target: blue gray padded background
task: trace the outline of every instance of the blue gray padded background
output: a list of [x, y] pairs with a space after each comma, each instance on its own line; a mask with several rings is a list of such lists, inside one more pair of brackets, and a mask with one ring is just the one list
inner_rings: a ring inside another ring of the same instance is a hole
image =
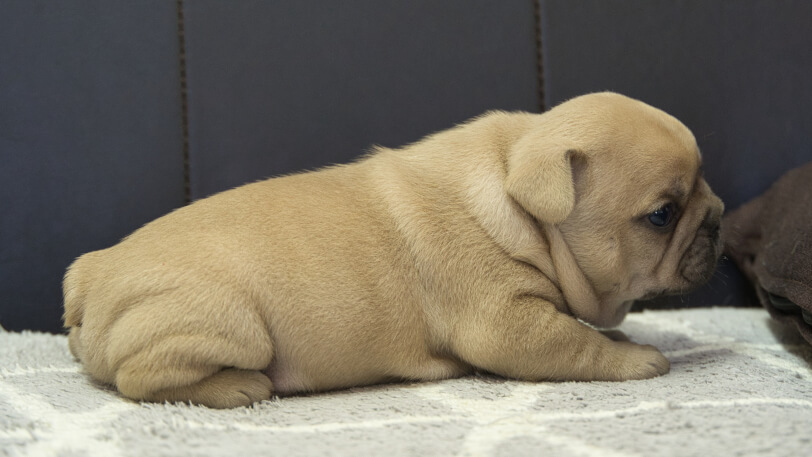
[[366, 0], [349, 3], [314, 0], [286, 2], [248, 1], [235, 8], [232, 3], [215, 0], [199, 0], [184, 2], [189, 102], [192, 199], [258, 179], [350, 161], [365, 153], [374, 144], [392, 147], [402, 146], [491, 109], [538, 111], [536, 66], [535, 27], [532, 2], [478, 0], [386, 2]]
[[[195, 0], [183, 3], [188, 116], [191, 197], [195, 199], [260, 178], [353, 160], [375, 143], [396, 147], [490, 109], [538, 109], [533, 3], [525, 1], [424, 1], [385, 5], [378, 1], [354, 2], [352, 6], [325, 0], [288, 2]], [[147, 2], [74, 0], [59, 2], [17, 0], [0, 4], [0, 190], [3, 194], [0, 233], [0, 325], [10, 330], [33, 329], [60, 332], [62, 274], [72, 259], [85, 252], [110, 246], [137, 227], [184, 203], [183, 139], [177, 3], [155, 0]]]
[[82, 1], [13, 0], [0, 3], [0, 325], [8, 329], [60, 330], [62, 309], [61, 280], [67, 266], [81, 253], [107, 247], [148, 221], [184, 203], [181, 120], [176, 9], [174, 3], [161, 0], [127, 1]]
[[808, 26], [812, 13], [812, 2], [788, 0], [778, 3], [767, 0], [741, 1], [673, 0], [542, 0], [542, 25], [546, 105], [551, 106], [585, 92], [612, 90], [640, 99], [671, 113], [692, 129], [704, 154], [704, 175], [731, 210], [762, 192], [787, 170], [812, 160], [812, 89], [812, 29]]
[[[538, 110], [539, 80], [549, 107], [580, 93], [609, 89], [626, 93], [673, 113], [695, 131], [704, 154], [706, 178], [732, 209], [765, 190], [782, 172], [812, 158], [812, 89], [807, 80], [812, 71], [812, 29], [806, 26], [812, 7], [804, 1], [740, 0], [597, 0], [423, 1], [385, 5], [371, 0], [342, 4], [326, 0], [274, 2], [197, 0], [183, 2], [189, 165], [184, 170], [184, 112], [182, 104], [177, 2], [110, 0], [8, 0], [0, 5], [0, 312], [0, 324], [8, 329], [60, 330], [61, 278], [67, 265], [79, 254], [108, 246], [144, 223], [185, 203], [184, 187], [189, 184], [192, 199], [265, 177], [353, 160], [374, 144], [400, 146], [490, 109]], [[744, 304], [749, 290], [735, 271], [723, 269], [718, 280], [697, 294], [672, 300], [665, 305]], [[537, 73], [536, 25], [541, 27], [543, 75]]]
[[[703, 153], [703, 168], [705, 177], [730, 210], [762, 193], [784, 172], [812, 159], [812, 86], [809, 82], [812, 71], [812, 29], [808, 26], [812, 13], [812, 3], [801, 1], [773, 2], [766, 0], [728, 2], [700, 0], [543, 0], [541, 9], [545, 100], [548, 107], [582, 93], [605, 90], [613, 90], [642, 100], [673, 114], [691, 128]], [[692, 306], [712, 304], [758, 304], [751, 289], [730, 261], [723, 261], [721, 269], [709, 284], [691, 295], [658, 300], [645, 306]]]

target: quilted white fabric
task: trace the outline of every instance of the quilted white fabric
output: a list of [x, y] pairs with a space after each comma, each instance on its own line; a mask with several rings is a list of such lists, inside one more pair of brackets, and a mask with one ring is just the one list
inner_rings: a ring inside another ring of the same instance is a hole
[[92, 384], [69, 354], [64, 336], [0, 331], [0, 456], [229, 456], [244, 455], [283, 456], [345, 455], [360, 456], [683, 456], [732, 455], [799, 456], [812, 455], [812, 349], [790, 331], [778, 326], [760, 309], [712, 308], [631, 314], [621, 328], [634, 340], [658, 346], [672, 362], [672, 372], [657, 379], [619, 383], [526, 383], [481, 376], [430, 383], [394, 384], [314, 395], [276, 399], [248, 408], [221, 411], [186, 405], [139, 404], [120, 398], [113, 390]]

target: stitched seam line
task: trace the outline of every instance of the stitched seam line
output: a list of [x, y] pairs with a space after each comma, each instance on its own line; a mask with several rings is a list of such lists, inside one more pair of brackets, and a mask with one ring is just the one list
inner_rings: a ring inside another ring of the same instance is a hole
[[191, 200], [190, 156], [188, 118], [188, 105], [186, 67], [186, 54], [185, 33], [183, 9], [183, 0], [177, 0], [177, 27], [179, 50], [179, 65], [180, 87], [181, 109], [182, 133], [182, 160], [183, 166], [184, 198], [185, 204], [189, 204]]
[[537, 77], [538, 89], [537, 93], [538, 99], [538, 107], [541, 113], [547, 110], [546, 109], [544, 83], [544, 65], [542, 41], [541, 8], [541, 0], [534, 0], [535, 41], [536, 49]]

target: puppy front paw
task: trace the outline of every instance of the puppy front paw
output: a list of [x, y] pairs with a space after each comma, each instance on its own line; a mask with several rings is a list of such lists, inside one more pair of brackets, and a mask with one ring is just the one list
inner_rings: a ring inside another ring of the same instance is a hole
[[620, 341], [614, 342], [614, 344], [621, 361], [615, 374], [618, 381], [646, 379], [663, 375], [669, 372], [670, 368], [670, 363], [666, 357], [656, 348], [650, 345], [640, 345], [635, 343]]

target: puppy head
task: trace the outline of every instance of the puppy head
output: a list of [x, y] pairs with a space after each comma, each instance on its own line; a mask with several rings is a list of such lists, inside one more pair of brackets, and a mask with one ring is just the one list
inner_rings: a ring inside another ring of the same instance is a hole
[[[701, 157], [692, 133], [675, 118], [646, 104], [617, 94], [601, 93], [587, 95], [570, 100], [540, 116], [538, 124], [515, 144], [508, 156], [507, 192], [549, 230], [559, 231], [579, 271], [593, 289], [596, 300], [592, 303], [569, 303], [573, 315], [602, 328], [617, 325], [624, 317], [634, 300], [665, 294], [685, 292], [705, 282], [713, 274], [721, 249], [719, 230], [723, 205], [701, 176]], [[559, 272], [559, 283], [571, 280], [565, 270]]]

